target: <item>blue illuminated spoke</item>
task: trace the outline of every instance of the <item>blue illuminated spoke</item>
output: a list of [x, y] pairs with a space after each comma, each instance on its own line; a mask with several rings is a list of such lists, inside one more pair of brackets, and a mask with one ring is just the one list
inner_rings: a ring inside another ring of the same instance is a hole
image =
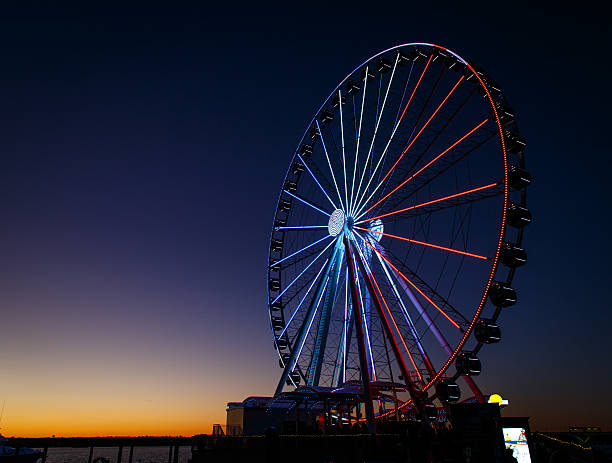
[[322, 144], [326, 158], [334, 184], [338, 197], [342, 209], [346, 211], [346, 208], [343, 206], [341, 197], [338, 186], [328, 153], [324, 139], [322, 131], [319, 124], [318, 120], [315, 120]]
[[324, 262], [319, 271], [315, 277], [312, 281], [306, 292], [300, 301], [298, 305], [287, 322], [285, 326], [278, 337], [281, 338], [285, 333], [295, 316], [297, 314], [308, 295], [315, 283], [318, 279], [323, 270], [327, 264], [329, 260], [329, 258]]
[[359, 128], [357, 134], [357, 138], [355, 156], [355, 160], [351, 188], [351, 201], [350, 205], [349, 210], [352, 210], [354, 189], [356, 178], [357, 164], [359, 152], [359, 148], [361, 132], [365, 99], [367, 87], [368, 69], [367, 65], [365, 69], [364, 86], [364, 91], [363, 91], [361, 108], [359, 122]]
[[319, 229], [327, 229], [329, 225], [311, 225], [309, 226], [283, 226], [275, 227], [274, 230], [277, 231], [300, 230]]
[[323, 241], [328, 238], [332, 237], [328, 235], [300, 249], [285, 257], [279, 261], [274, 263], [270, 265], [270, 267], [277, 266], [283, 262], [313, 246]]
[[314, 263], [334, 242], [335, 241], [331, 241], [302, 271], [298, 275], [293, 281], [286, 286], [283, 290], [270, 304], [272, 304], [279, 300], [286, 291], [307, 271]]
[[342, 101], [342, 97], [341, 90], [338, 90], [339, 106], [340, 117], [341, 135], [342, 153], [343, 167], [344, 179], [345, 199], [345, 203], [348, 211], [348, 195], [346, 167], [345, 147], [344, 130], [343, 122]]
[[323, 210], [301, 197], [286, 190], [282, 190], [288, 194], [292, 197], [296, 199], [314, 209], [329, 217], [331, 214]]
[[329, 201], [334, 209], [334, 210], [338, 209], [337, 207], [326, 191], [322, 186], [321, 184], [308, 165], [299, 153], [298, 157], [309, 173], [318, 186]]
[[299, 361], [300, 356], [303, 348], [310, 332], [313, 322], [316, 317], [317, 312], [320, 304], [325, 292], [327, 285], [329, 281], [329, 278], [327, 278], [324, 285], [315, 307], [314, 312], [307, 329], [306, 334], [303, 338], [294, 362], [292, 367], [290, 371], [293, 372]]
[[[371, 143], [365, 163], [363, 169], [358, 188], [355, 196], [359, 199], [359, 194], [365, 174], [375, 141], [379, 126], [385, 107], [390, 88], [392, 84], [396, 69], [399, 58], [399, 53], [396, 58], [387, 88], [381, 109], [377, 119], [374, 132], [372, 138]], [[352, 209], [349, 213], [352, 213]], [[363, 192], [367, 191], [367, 189]]]

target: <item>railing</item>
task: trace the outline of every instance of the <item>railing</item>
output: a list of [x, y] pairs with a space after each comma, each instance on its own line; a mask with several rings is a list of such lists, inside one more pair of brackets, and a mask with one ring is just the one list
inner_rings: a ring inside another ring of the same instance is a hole
[[168, 447], [168, 463], [178, 463], [179, 451], [179, 447], [184, 446], [191, 446], [192, 441], [192, 437], [97, 437], [93, 438], [9, 438], [6, 445], [16, 448], [16, 455], [20, 448], [43, 448], [42, 463], [46, 463], [48, 448], [89, 448], [88, 463], [93, 463], [93, 458], [94, 448], [99, 447], [117, 447], [117, 462], [121, 462], [123, 457], [124, 449], [128, 452], [128, 463], [133, 463], [133, 459], [134, 447]]

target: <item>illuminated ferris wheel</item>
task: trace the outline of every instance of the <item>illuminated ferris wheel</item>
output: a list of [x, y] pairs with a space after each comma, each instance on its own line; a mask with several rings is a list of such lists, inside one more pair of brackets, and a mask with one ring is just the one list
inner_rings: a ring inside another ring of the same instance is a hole
[[500, 330], [496, 322], [501, 310], [516, 303], [516, 294], [511, 285], [515, 270], [527, 261], [521, 245], [524, 227], [532, 220], [526, 205], [526, 188], [531, 181], [524, 162], [525, 139], [518, 133], [513, 110], [508, 106], [498, 85], [479, 69], [444, 47], [423, 43], [403, 45], [383, 51], [357, 67], [328, 96], [308, 126], [292, 158], [280, 192], [271, 235], [268, 275], [270, 321], [282, 374], [275, 394], [280, 394], [286, 385], [339, 388], [358, 387], [366, 401], [366, 415], [385, 416], [391, 412], [384, 402], [392, 389], [400, 408], [414, 404], [431, 406], [433, 400], [454, 401], [460, 398], [458, 378], [463, 377], [476, 400], [485, 400], [473, 379], [481, 370], [478, 354], [483, 345], [500, 341]]

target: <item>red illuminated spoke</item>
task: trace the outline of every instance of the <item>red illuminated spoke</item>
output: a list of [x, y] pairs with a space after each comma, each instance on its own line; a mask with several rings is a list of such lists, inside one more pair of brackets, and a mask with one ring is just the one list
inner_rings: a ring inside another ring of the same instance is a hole
[[451, 96], [464, 78], [462, 75], [439, 105], [408, 145], [403, 151], [393, 165], [385, 175], [367, 199], [359, 205], [356, 216], [373, 196], [380, 187], [380, 186], [384, 184], [386, 180], [396, 167], [404, 156], [413, 145], [446, 102]]
[[354, 227], [363, 231], [377, 234], [405, 241], [411, 243], [417, 244], [434, 248], [475, 258], [485, 260], [491, 261], [492, 259], [487, 257], [455, 249], [437, 245], [408, 238], [390, 234], [370, 229], [359, 227]]
[[447, 148], [422, 167], [416, 172], [407, 178], [403, 181], [396, 187], [371, 206], [367, 210], [362, 213], [365, 215], [410, 181], [421, 173], [428, 168], [456, 146], [466, 139], [484, 125], [489, 120], [487, 118], [473, 128]]
[[377, 219], [390, 216], [401, 213], [417, 209], [437, 203], [447, 200], [463, 196], [481, 191], [492, 188], [501, 184], [497, 182], [490, 184], [486, 185], [454, 194], [439, 198], [412, 206], [401, 209], [361, 220], [356, 223], [360, 224]]
[[[375, 252], [399, 275], [419, 293], [423, 297], [446, 318], [449, 322], [459, 330], [463, 331], [460, 325], [452, 318], [441, 308], [418, 286], [395, 266], [391, 262], [388, 258], [383, 255], [373, 246], [366, 240], [364, 238], [364, 242]], [[465, 318], [462, 315], [461, 318]]]

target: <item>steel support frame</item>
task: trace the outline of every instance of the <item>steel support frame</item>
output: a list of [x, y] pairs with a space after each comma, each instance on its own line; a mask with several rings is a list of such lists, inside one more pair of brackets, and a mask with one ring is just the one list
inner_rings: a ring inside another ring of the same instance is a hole
[[368, 290], [371, 295], [371, 299], [378, 313], [382, 325], [398, 363], [405, 383], [408, 387], [410, 395], [420, 414], [425, 417], [423, 405], [423, 392], [418, 390], [412, 381], [408, 370], [402, 356], [398, 345], [396, 341], [379, 298], [378, 294], [374, 286], [373, 277], [366, 269], [364, 264], [359, 255], [356, 255], [356, 260], [359, 267], [360, 271], [364, 276]]
[[369, 433], [376, 434], [376, 424], [374, 419], [374, 415], [371, 385], [367, 361], [363, 327], [362, 322], [363, 317], [362, 312], [363, 309], [361, 305], [356, 283], [357, 276], [355, 271], [353, 253], [346, 233], [343, 238], [348, 269], [352, 303], [355, 316], [354, 315], [360, 364], [360, 369], [365, 401], [365, 412]]

